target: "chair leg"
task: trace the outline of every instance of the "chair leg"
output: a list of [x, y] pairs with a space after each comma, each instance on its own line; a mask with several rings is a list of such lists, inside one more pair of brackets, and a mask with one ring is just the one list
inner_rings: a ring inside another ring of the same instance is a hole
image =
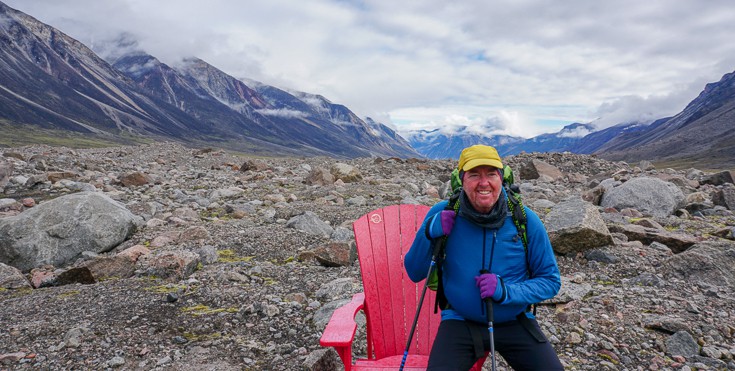
[[344, 367], [345, 371], [350, 371], [352, 366], [352, 357], [351, 346], [347, 347], [335, 347], [344, 365]]

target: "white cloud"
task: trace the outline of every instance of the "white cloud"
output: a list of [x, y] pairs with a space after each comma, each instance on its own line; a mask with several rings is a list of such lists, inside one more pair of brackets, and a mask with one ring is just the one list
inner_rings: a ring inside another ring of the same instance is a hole
[[702, 90], [708, 81], [698, 81], [687, 86], [678, 87], [669, 94], [661, 95], [650, 95], [646, 97], [642, 97], [637, 95], [631, 95], [619, 97], [603, 102], [596, 110], [593, 115], [597, 118], [592, 122], [596, 128], [601, 129], [616, 125], [616, 124], [637, 122], [647, 124], [661, 118], [673, 116], [685, 108], [688, 103], [695, 98], [698, 92]]
[[285, 118], [301, 118], [305, 117], [305, 113], [300, 111], [285, 109], [262, 109], [260, 110], [256, 110], [257, 113], [268, 116], [273, 116]]
[[591, 131], [585, 127], [579, 127], [571, 129], [572, 130], [566, 129], [562, 130], [558, 135], [560, 137], [581, 138], [591, 133]]
[[634, 120], [648, 120], [676, 113], [709, 82], [718, 81], [723, 74], [735, 70], [735, 9], [730, 0], [649, 0], [592, 1], [576, 0], [552, 3], [539, 0], [511, 1], [490, 0], [397, 2], [393, 0], [354, 1], [350, 0], [272, 0], [267, 2], [168, 0], [151, 1], [137, 0], [5, 0], [8, 5], [30, 14], [89, 44], [98, 44], [125, 31], [138, 39], [138, 46], [169, 65], [184, 57], [196, 56], [236, 77], [250, 78], [282, 88], [315, 93], [348, 107], [359, 115], [375, 117], [404, 131], [412, 127], [481, 127], [489, 121], [500, 122], [499, 132], [526, 137], [560, 129], [564, 124], [596, 120], [599, 126]]

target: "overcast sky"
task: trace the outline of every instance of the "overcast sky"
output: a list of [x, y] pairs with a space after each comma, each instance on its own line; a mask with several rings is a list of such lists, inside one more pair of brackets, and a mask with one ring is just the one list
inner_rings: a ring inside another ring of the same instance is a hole
[[730, 0], [621, 0], [611, 1], [469, 0], [457, 1], [435, 0], [266, 0], [0, 0], [53, 26], [97, 50], [108, 40], [125, 31], [137, 39], [141, 48], [172, 66], [182, 57], [196, 56], [235, 77], [252, 79], [281, 88], [320, 94], [335, 103], [344, 104], [362, 118], [368, 116], [399, 129], [471, 127], [524, 137], [553, 132], [572, 122], [595, 122], [601, 127], [633, 120], [650, 120], [676, 114], [701, 92], [706, 83], [719, 81], [723, 74], [735, 71], [735, 3]]

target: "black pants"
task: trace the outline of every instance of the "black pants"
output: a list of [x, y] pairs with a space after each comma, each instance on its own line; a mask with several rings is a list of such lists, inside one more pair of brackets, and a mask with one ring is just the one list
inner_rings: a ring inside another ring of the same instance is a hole
[[[487, 324], [466, 321], [452, 320], [441, 321], [431, 352], [427, 370], [451, 370], [464, 371], [469, 369], [484, 353], [490, 351], [489, 333]], [[528, 319], [526, 326], [536, 327], [536, 337], [517, 320], [494, 325], [494, 337], [495, 349], [514, 370], [564, 370], [554, 349], [543, 335], [536, 319]], [[489, 355], [486, 363], [490, 362]]]

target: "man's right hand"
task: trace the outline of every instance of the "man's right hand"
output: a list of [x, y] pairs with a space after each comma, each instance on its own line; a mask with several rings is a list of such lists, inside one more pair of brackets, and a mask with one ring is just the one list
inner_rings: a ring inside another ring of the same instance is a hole
[[439, 213], [435, 215], [429, 225], [429, 235], [433, 238], [438, 238], [442, 236], [446, 236], [450, 234], [455, 222], [456, 214], [453, 210], [444, 210]]

